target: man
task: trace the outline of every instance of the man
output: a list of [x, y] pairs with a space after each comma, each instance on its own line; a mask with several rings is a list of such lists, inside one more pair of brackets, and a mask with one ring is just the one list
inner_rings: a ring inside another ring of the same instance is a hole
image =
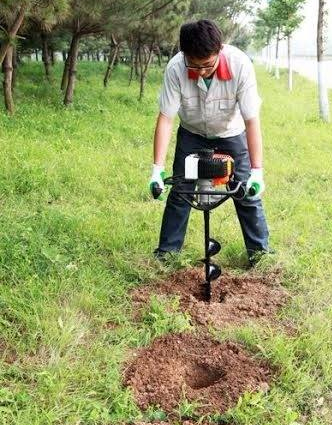
[[[166, 68], [164, 82], [159, 101], [160, 111], [157, 121], [154, 140], [154, 161], [150, 186], [156, 181], [164, 191], [163, 177], [165, 160], [172, 131], [173, 120], [178, 112], [180, 119], [180, 126], [177, 133], [177, 142], [172, 175], [184, 175], [184, 164], [186, 156], [200, 149], [215, 148], [232, 156], [235, 162], [235, 179], [247, 182], [247, 189], [253, 186], [259, 191], [253, 196], [248, 196], [243, 200], [234, 202], [249, 258], [251, 264], [263, 253], [268, 252], [268, 230], [260, 197], [264, 190], [262, 142], [259, 114], [261, 100], [258, 96], [254, 68], [248, 56], [234, 46], [222, 44], [221, 32], [213, 22], [208, 20], [200, 20], [196, 22], [184, 24], [180, 30], [180, 52], [171, 59]], [[164, 258], [167, 253], [181, 251], [184, 239], [191, 207], [171, 190], [168, 197], [161, 228], [159, 245], [155, 252], [157, 258]]]

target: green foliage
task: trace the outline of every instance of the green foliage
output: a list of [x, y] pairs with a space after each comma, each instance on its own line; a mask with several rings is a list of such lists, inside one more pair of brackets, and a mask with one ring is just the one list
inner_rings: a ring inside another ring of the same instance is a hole
[[193, 419], [199, 419], [199, 415], [197, 412], [201, 404], [199, 402], [195, 401], [188, 401], [185, 396], [185, 394], [183, 394], [182, 399], [179, 404], [178, 408], [175, 413], [176, 413], [180, 420]]
[[299, 13], [303, 5], [305, 0], [271, 0], [268, 4], [267, 8], [258, 10], [258, 17], [255, 22], [255, 33], [254, 37], [256, 48], [262, 47], [270, 43], [271, 39], [277, 34], [280, 40], [284, 37], [290, 36], [303, 20], [303, 16], [299, 15]]
[[189, 17], [196, 19], [210, 19], [216, 21], [219, 25], [222, 31], [225, 41], [234, 40], [238, 28], [237, 19], [242, 13], [251, 16], [254, 12], [255, 6], [258, 2], [255, 0], [237, 0], [230, 2], [227, 0], [209, 0], [205, 1], [197, 0], [192, 0], [190, 4], [189, 13]]
[[179, 299], [175, 298], [172, 300], [159, 299], [155, 296], [152, 296], [150, 300], [150, 305], [147, 307], [142, 316], [142, 320], [145, 327], [149, 329], [150, 337], [151, 339], [172, 332], [182, 332], [190, 330], [192, 328], [190, 324], [190, 317], [186, 314], [177, 312], [179, 309]]
[[[157, 96], [162, 77], [159, 70], [151, 69], [145, 98], [140, 105], [136, 99], [137, 81], [128, 88], [126, 67], [118, 66], [107, 90], [101, 86], [105, 64], [82, 62], [79, 67], [76, 104], [68, 110], [61, 106], [61, 94], [56, 90], [62, 67], [56, 64], [54, 88], [42, 80], [42, 67], [36, 63], [23, 64], [19, 71], [16, 95], [19, 101], [17, 115], [11, 118], [1, 113], [0, 226], [0, 383], [0, 425], [106, 424], [139, 421], [144, 417], [133, 400], [131, 392], [121, 386], [122, 372], [128, 352], [149, 343], [157, 336], [190, 329], [189, 317], [179, 312], [177, 300], [153, 297], [142, 313], [134, 315], [129, 291], [149, 281], [151, 286], [168, 271], [154, 261], [151, 254], [156, 245], [164, 205], [150, 199], [147, 189], [151, 163], [152, 138], [157, 110]], [[293, 425], [298, 424], [331, 425], [332, 329], [331, 255], [332, 247], [331, 142], [331, 126], [317, 120], [315, 86], [296, 74], [294, 93], [287, 92], [284, 72], [280, 81], [275, 81], [258, 67], [259, 89], [263, 98], [262, 119], [265, 144], [265, 170], [267, 189], [264, 201], [271, 233], [271, 242], [278, 252], [265, 267], [266, 272], [276, 267], [284, 271], [283, 283], [292, 294], [289, 305], [278, 314], [281, 323], [244, 326], [217, 334], [222, 339], [231, 338], [244, 344], [257, 358], [269, 361], [278, 371], [267, 394], [245, 394], [237, 406], [224, 415], [209, 418], [239, 425]], [[210, 232], [225, 245], [218, 259], [224, 267], [243, 270], [245, 254], [242, 237], [233, 206], [230, 202], [213, 212]], [[192, 211], [184, 252], [193, 263], [202, 257], [203, 231], [201, 213]], [[178, 409], [182, 417], [195, 417], [195, 403], [182, 402]], [[147, 412], [146, 418], [165, 420], [165, 415], [155, 406]], [[289, 334], [281, 325], [291, 323], [295, 331]], [[167, 169], [172, 169], [169, 155]], [[185, 258], [175, 268], [187, 263]]]
[[302, 21], [304, 17], [299, 15], [299, 12], [302, 7], [304, 3], [304, 0], [270, 0], [269, 7], [273, 16], [276, 25], [281, 28], [281, 33], [285, 36], [292, 34]]

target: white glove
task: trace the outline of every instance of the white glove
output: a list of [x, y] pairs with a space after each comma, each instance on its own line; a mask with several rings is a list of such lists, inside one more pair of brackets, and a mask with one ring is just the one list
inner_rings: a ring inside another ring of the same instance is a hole
[[165, 176], [164, 166], [156, 165], [158, 164], [153, 164], [152, 170], [152, 174], [150, 179], [149, 186], [151, 192], [153, 195], [153, 188], [154, 184], [157, 184], [160, 190], [161, 188], [162, 192], [156, 199], [163, 200], [163, 194], [165, 191], [165, 187], [163, 179]]
[[263, 178], [263, 169], [261, 168], [251, 168], [251, 173], [246, 185], [247, 196], [246, 197], [251, 200], [256, 200], [260, 198], [265, 189], [265, 184]]

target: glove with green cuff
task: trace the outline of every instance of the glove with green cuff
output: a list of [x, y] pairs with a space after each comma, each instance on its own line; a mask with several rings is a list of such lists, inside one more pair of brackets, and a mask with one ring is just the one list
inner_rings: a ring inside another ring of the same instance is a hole
[[263, 169], [261, 168], [251, 168], [251, 173], [246, 185], [246, 189], [247, 193], [246, 198], [250, 200], [258, 200], [264, 191], [265, 189], [265, 184], [263, 178]]
[[149, 187], [152, 194], [154, 198], [162, 201], [165, 200], [166, 196], [166, 190], [163, 179], [165, 178], [165, 174], [164, 167], [156, 164], [153, 164], [152, 171], [152, 175], [149, 183]]

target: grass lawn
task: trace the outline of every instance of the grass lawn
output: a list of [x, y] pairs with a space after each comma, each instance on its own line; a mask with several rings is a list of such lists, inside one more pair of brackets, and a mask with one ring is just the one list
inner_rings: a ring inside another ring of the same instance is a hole
[[[143, 414], [137, 407], [129, 390], [121, 386], [121, 369], [128, 354], [135, 348], [147, 345], [156, 337], [168, 333], [191, 329], [188, 317], [179, 312], [176, 301], [162, 302], [154, 300], [148, 305], [141, 321], [133, 320], [129, 290], [161, 277], [173, 269], [195, 264], [202, 255], [203, 239], [202, 214], [192, 212], [184, 252], [171, 268], [162, 267], [153, 260], [151, 253], [156, 246], [164, 204], [151, 200], [147, 189], [152, 159], [152, 142], [161, 72], [155, 69], [150, 72], [144, 100], [138, 103], [138, 83], [128, 86], [128, 69], [116, 68], [108, 89], [102, 87], [104, 63], [80, 63], [74, 105], [64, 110], [59, 87], [61, 64], [56, 65], [53, 85], [45, 81], [40, 64], [32, 63], [20, 67], [15, 97], [17, 114], [9, 118], [1, 109], [0, 120], [0, 281], [0, 425], [36, 425], [61, 424], [104, 425], [165, 417], [156, 407]], [[292, 295], [289, 305], [279, 313], [280, 321], [292, 324], [296, 331], [292, 336], [281, 327], [252, 324], [215, 334], [219, 339], [230, 338], [240, 342], [257, 355], [279, 368], [280, 374], [267, 394], [246, 394], [234, 409], [222, 416], [224, 423], [243, 425], [327, 425], [332, 423], [332, 125], [317, 120], [318, 101], [315, 86], [303, 78], [295, 75], [293, 93], [287, 93], [285, 73], [278, 82], [259, 67], [257, 73], [262, 99], [262, 121], [265, 144], [265, 174], [267, 189], [264, 201], [271, 233], [271, 244], [278, 253], [258, 266], [262, 272], [279, 267], [284, 273], [283, 283]], [[211, 234], [225, 244], [219, 260], [226, 268], [241, 271], [246, 262], [242, 238], [233, 207], [230, 202], [213, 213]], [[182, 413], [191, 409], [179, 406], [179, 419]]]

